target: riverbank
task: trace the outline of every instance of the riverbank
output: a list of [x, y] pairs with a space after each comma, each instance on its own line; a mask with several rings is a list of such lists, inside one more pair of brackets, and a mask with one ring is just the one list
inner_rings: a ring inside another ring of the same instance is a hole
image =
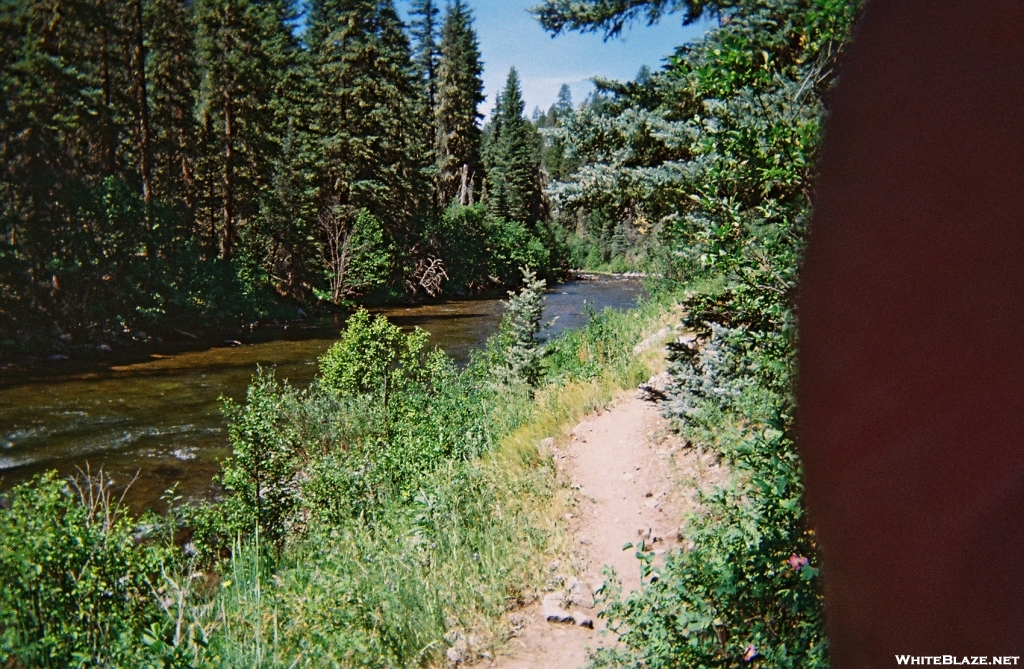
[[[317, 373], [316, 361], [338, 337], [345, 324], [340, 317], [257, 328], [237, 335], [239, 345], [215, 341], [214, 346], [169, 348], [122, 357], [115, 354], [99, 361], [45, 361], [20, 372], [6, 371], [0, 377], [0, 471], [3, 489], [52, 467], [64, 475], [74, 474], [78, 467], [104, 468], [119, 486], [135, 479], [127, 498], [135, 509], [164, 508], [159, 498], [168, 487], [178, 484], [178, 493], [188, 500], [216, 499], [221, 490], [209, 484], [230, 452], [220, 398], [242, 401], [256, 369], [273, 370], [279, 380], [288, 380], [296, 388], [305, 388]], [[374, 309], [407, 332], [418, 326], [432, 334], [427, 347], [439, 346], [463, 367], [497, 330], [505, 307], [503, 299], [434, 300], [420, 305], [381, 306]], [[637, 281], [590, 281], [558, 285], [545, 293], [542, 325], [555, 321], [541, 336], [552, 336], [587, 323], [590, 309], [627, 309], [645, 292]]]
[[[450, 295], [370, 295], [340, 307], [323, 301], [313, 305], [286, 304], [295, 313], [294, 318], [257, 319], [241, 325], [181, 325], [136, 332], [129, 331], [102, 337], [103, 341], [73, 343], [69, 336], [51, 341], [39, 340], [39, 350], [15, 353], [0, 348], [0, 370], [8, 380], [13, 376], [29, 376], [34, 370], [45, 375], [47, 370], [60, 370], [76, 363], [100, 363], [129, 364], [142, 361], [152, 356], [166, 356], [217, 347], [231, 347], [294, 334], [307, 327], [328, 324], [339, 329], [348, 315], [361, 307], [376, 312], [460, 302], [472, 302], [507, 299], [507, 289], [502, 288], [470, 294], [460, 292]], [[549, 290], [554, 291], [558, 286], [576, 281], [637, 280], [646, 278], [646, 274], [636, 272], [616, 273], [572, 269], [565, 273], [565, 281], [551, 284]]]

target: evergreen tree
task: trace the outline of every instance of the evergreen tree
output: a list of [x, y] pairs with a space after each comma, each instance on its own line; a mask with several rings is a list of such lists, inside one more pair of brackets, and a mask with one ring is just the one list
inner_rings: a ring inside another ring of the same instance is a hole
[[197, 0], [196, 8], [198, 27], [197, 47], [202, 79], [199, 92], [199, 114], [209, 154], [205, 167], [206, 190], [214, 200], [206, 205], [212, 210], [216, 201], [220, 204], [219, 249], [222, 257], [231, 258], [239, 228], [244, 228], [257, 214], [260, 195], [270, 185], [272, 160], [279, 150], [281, 139], [273, 106], [288, 50], [293, 46], [286, 4], [272, 1], [257, 3], [246, 0]]
[[442, 32], [441, 55], [438, 71], [438, 97], [436, 109], [436, 149], [438, 164], [438, 200], [441, 208], [457, 197], [462, 205], [471, 204], [476, 184], [481, 177], [480, 160], [481, 133], [478, 122], [482, 117], [477, 107], [484, 101], [482, 74], [479, 45], [472, 24], [472, 13], [462, 0], [457, 0], [448, 7]]
[[[27, 312], [39, 317], [48, 329], [61, 320], [79, 321], [84, 296], [99, 277], [86, 268], [95, 254], [115, 255], [93, 217], [97, 191], [107, 178], [131, 178], [134, 163], [130, 158], [130, 126], [134, 117], [128, 92], [132, 91], [126, 47], [127, 9], [76, 1], [38, 0], [0, 4], [0, 28], [3, 44], [0, 56], [0, 217], [4, 242], [0, 252], [0, 288], [3, 292], [3, 321], [12, 313]], [[125, 228], [121, 238], [134, 239], [134, 231]], [[4, 323], [11, 333], [18, 325]]]
[[321, 206], [330, 206], [333, 212], [329, 218], [348, 226], [364, 208], [381, 221], [400, 247], [411, 248], [413, 241], [412, 223], [425, 197], [421, 171], [425, 166], [425, 148], [417, 132], [418, 93], [409, 44], [391, 0], [316, 0], [312, 6], [307, 39], [313, 64], [317, 98], [313, 106], [314, 124], [319, 134], [318, 180]]
[[194, 94], [199, 82], [195, 58], [194, 25], [187, 4], [181, 0], [150, 0], [147, 7], [148, 58], [146, 65], [149, 88], [149, 116], [152, 130], [150, 139], [154, 188], [156, 198], [184, 213], [188, 228], [194, 227], [195, 191], [194, 170], [197, 131], [194, 113]]
[[440, 12], [434, 0], [411, 0], [410, 14], [413, 18], [410, 22], [410, 33], [413, 39], [412, 56], [418, 77], [423, 82], [427, 112], [431, 115], [436, 103], [437, 74], [440, 56], [438, 19]]
[[248, 245], [263, 252], [263, 264], [270, 278], [276, 282], [278, 290], [302, 299], [317, 272], [315, 235], [318, 217], [317, 202], [318, 198], [317, 171], [319, 163], [319, 136], [312, 111], [318, 97], [312, 70], [310, 54], [305, 48], [290, 53], [289, 67], [279, 86], [274, 108], [277, 130], [281, 137], [281, 147], [271, 164], [271, 187], [262, 193], [259, 218], [247, 238]]
[[567, 156], [565, 132], [549, 130], [556, 128], [562, 128], [574, 111], [572, 100], [571, 90], [567, 84], [563, 84], [559, 91], [557, 100], [550, 108], [544, 120], [544, 127], [550, 129], [544, 133], [544, 145], [542, 151], [541, 165], [548, 178], [555, 181], [563, 181], [567, 179], [574, 169], [575, 163]]
[[523, 115], [525, 104], [523, 100], [517, 71], [512, 67], [493, 114], [487, 169], [487, 185], [488, 207], [493, 215], [507, 219], [527, 223], [535, 223], [541, 216], [541, 194], [538, 157], [539, 139], [536, 129]]
[[571, 90], [568, 84], [562, 84], [559, 90], [557, 100], [554, 106], [554, 111], [557, 118], [562, 118], [572, 113], [574, 109]]

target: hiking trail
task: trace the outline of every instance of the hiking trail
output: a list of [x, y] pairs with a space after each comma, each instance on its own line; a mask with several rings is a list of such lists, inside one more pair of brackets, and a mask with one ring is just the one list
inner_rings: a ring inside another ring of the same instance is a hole
[[[496, 669], [571, 669], [585, 665], [589, 650], [617, 644], [617, 636], [605, 629], [606, 621], [598, 616], [602, 604], [593, 604], [592, 595], [605, 580], [600, 571], [604, 565], [613, 566], [622, 582], [624, 594], [640, 587], [640, 562], [635, 558], [636, 548], [623, 549], [624, 544], [646, 541], [659, 557], [667, 550], [681, 546], [679, 535], [688, 513], [696, 510], [695, 492], [721, 483], [725, 473], [711, 453], [701, 453], [670, 431], [657, 403], [640, 399], [636, 391], [625, 392], [605, 409], [590, 414], [567, 436], [548, 444], [560, 476], [571, 481], [572, 511], [564, 519], [574, 547], [571, 566], [555, 561], [548, 568], [557, 583], [561, 575], [565, 586], [543, 594], [542, 601], [509, 616], [515, 630], [504, 652], [490, 666]], [[564, 622], [553, 622], [550, 618], [572, 616]], [[594, 628], [583, 626], [590, 620]]]

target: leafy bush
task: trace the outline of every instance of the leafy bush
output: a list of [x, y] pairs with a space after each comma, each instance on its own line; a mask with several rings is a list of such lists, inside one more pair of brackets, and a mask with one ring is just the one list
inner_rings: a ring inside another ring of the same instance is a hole
[[[0, 509], [0, 663], [10, 667], [135, 666], [189, 666], [185, 658], [168, 643], [174, 632], [159, 602], [165, 574], [176, 569], [178, 553], [158, 538], [143, 540], [135, 536], [137, 526], [112, 495], [102, 473], [96, 478], [84, 476], [71, 485], [49, 473], [13, 488], [8, 494], [9, 508]], [[145, 519], [142, 524], [159, 529], [155, 517]]]
[[421, 358], [430, 334], [418, 328], [408, 336], [382, 316], [372, 319], [367, 311], [361, 310], [351, 316], [341, 337], [319, 360], [319, 386], [328, 392], [351, 397], [370, 393], [386, 405], [392, 396], [401, 393], [409, 386], [422, 380]]
[[410, 500], [435, 468], [451, 460], [461, 461], [484, 451], [489, 438], [488, 396], [468, 373], [460, 373], [442, 352], [423, 353], [428, 335], [420, 329], [407, 334], [381, 317], [372, 318], [365, 310], [351, 316], [341, 337], [320, 359], [320, 376], [308, 390], [297, 390], [261, 372], [252, 380], [245, 405], [225, 404], [234, 454], [224, 465], [220, 480], [230, 495], [221, 508], [231, 532], [222, 532], [219, 541], [226, 545], [237, 532], [247, 536], [260, 532], [264, 542], [280, 546], [289, 534], [303, 534], [312, 522], [330, 523], [354, 517], [376, 517], [391, 499]]
[[562, 241], [557, 237], [556, 227], [542, 223], [529, 227], [521, 223], [492, 216], [484, 205], [462, 206], [453, 201], [439, 221], [428, 224], [426, 235], [448, 269], [451, 289], [473, 291], [502, 286], [519, 286], [521, 277], [520, 268], [527, 267], [542, 276], [553, 280], [561, 270], [565, 253]]
[[218, 476], [219, 481], [230, 494], [224, 503], [223, 512], [234, 532], [259, 531], [266, 541], [280, 546], [287, 533], [292, 514], [298, 501], [302, 446], [288, 413], [289, 395], [284, 393], [272, 375], [266, 375], [260, 370], [247, 390], [246, 404], [240, 406], [228, 400], [224, 403], [224, 411], [229, 421], [229, 436], [232, 446], [232, 456]]

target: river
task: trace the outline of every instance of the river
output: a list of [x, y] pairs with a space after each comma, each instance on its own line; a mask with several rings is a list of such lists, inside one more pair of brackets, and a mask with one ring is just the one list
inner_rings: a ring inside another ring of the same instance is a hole
[[[268, 326], [237, 337], [241, 345], [225, 345], [175, 353], [154, 353], [142, 359], [101, 363], [51, 363], [27, 370], [2, 372], [0, 392], [0, 487], [7, 488], [43, 470], [55, 469], [65, 476], [80, 468], [103, 469], [118, 487], [133, 481], [126, 498], [134, 508], [158, 508], [161, 494], [174, 484], [186, 499], [209, 499], [218, 493], [212, 481], [222, 459], [230, 454], [220, 398], [243, 399], [248, 384], [258, 365], [275, 371], [276, 377], [304, 387], [316, 374], [316, 359], [337, 339], [342, 321], [329, 319], [303, 324]], [[496, 331], [504, 308], [501, 299], [467, 299], [374, 309], [405, 329], [418, 326], [431, 334], [431, 344], [441, 348], [461, 364]], [[555, 321], [543, 334], [549, 337], [564, 329], [582, 326], [586, 321], [585, 302], [597, 310], [631, 308], [644, 290], [636, 280], [603, 279], [594, 281], [574, 281], [556, 286], [544, 296], [544, 322]]]

